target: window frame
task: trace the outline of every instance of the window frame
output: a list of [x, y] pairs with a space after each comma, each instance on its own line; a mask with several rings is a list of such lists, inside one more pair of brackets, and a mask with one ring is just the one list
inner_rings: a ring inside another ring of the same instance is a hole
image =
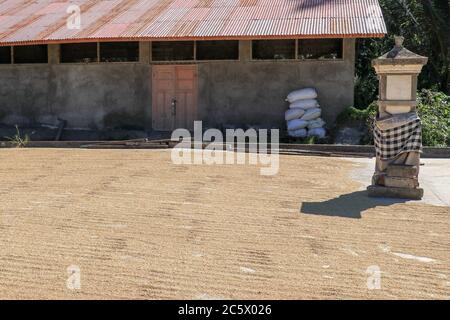
[[[107, 63], [114, 64], [119, 64], [123, 63], [128, 64], [133, 64], [140, 63], [141, 59], [141, 56], [140, 41], [106, 41], [104, 42], [97, 42], [97, 57], [98, 63], [103, 64], [109, 64]], [[136, 43], [137, 45], [137, 60], [135, 61], [102, 61], [101, 50], [101, 43], [105, 44], [124, 43]]]
[[152, 50], [154, 42], [158, 42], [160, 41], [150, 41], [150, 64], [158, 64], [156, 65], [163, 64], [197, 64], [210, 63], [233, 62], [238, 62], [242, 61], [240, 46], [240, 40], [230, 39], [233, 41], [238, 41], [238, 59], [234, 59], [230, 60], [231, 59], [221, 60], [197, 60], [197, 43], [203, 41], [203, 40], [197, 41], [199, 40], [194, 40], [194, 60], [173, 60], [157, 61], [153, 59], [153, 50]]
[[[292, 62], [297, 60], [298, 44], [298, 39], [288, 38], [290, 39], [282, 39], [284, 38], [278, 39], [279, 38], [275, 39], [252, 39], [250, 42], [250, 60], [256, 62], [263, 62], [267, 61], [274, 62], [274, 61], [279, 62]], [[290, 41], [294, 40], [294, 58], [290, 59], [255, 59], [253, 53], [254, 52], [253, 47], [253, 42], [256, 41], [261, 41], [270, 40], [290, 40]]]
[[[81, 43], [61, 43], [59, 46], [59, 59], [58, 64], [67, 65], [72, 65], [70, 64], [79, 65], [83, 65], [90, 64], [88, 65], [98, 64], [99, 62], [99, 47], [98, 49], [99, 43], [97, 42], [85, 42]], [[63, 62], [62, 59], [62, 46], [65, 45], [87, 44], [91, 44], [94, 43], [96, 44], [96, 58], [97, 60], [93, 62]]]
[[[194, 58], [196, 62], [201, 62], [199, 63], [206, 62], [236, 62], [241, 61], [240, 46], [240, 40], [202, 40], [200, 41], [195, 41], [195, 54]], [[197, 53], [198, 47], [198, 43], [200, 43], [204, 41], [232, 41], [236, 42], [237, 41], [237, 55], [238, 55], [237, 59], [198, 59]]]
[[[297, 50], [296, 55], [296, 59], [300, 61], [344, 61], [345, 59], [345, 38], [333, 38], [329, 37], [331, 38], [322, 38], [318, 39], [312, 38], [311, 39], [305, 38], [301, 39], [303, 38], [296, 39], [296, 46]], [[342, 52], [342, 56], [343, 57], [334, 59], [330, 58], [316, 59], [299, 59], [298, 55], [299, 57], [300, 50], [298, 50], [300, 47], [299, 42], [300, 44], [300, 40], [331, 40], [334, 39], [340, 40], [341, 44]]]
[[[196, 57], [197, 51], [197, 47], [196, 42], [198, 41], [187, 41], [179, 40], [181, 41], [175, 40], [177, 41], [151, 41], [150, 44], [150, 64], [188, 64], [197, 63]], [[193, 60], [154, 60], [153, 50], [153, 46], [154, 42], [193, 42]]]
[[14, 64], [13, 47], [11, 46], [4, 46], [0, 47], [1, 48], [9, 48], [10, 58], [10, 62], [8, 63], [0, 63], [0, 66], [9, 66]]
[[[49, 45], [47, 44], [43, 44], [46, 46], [47, 50], [47, 62], [38, 62], [34, 63], [26, 62], [16, 62], [15, 49], [15, 48], [19, 46], [11, 46], [11, 52], [12, 56], [11, 60], [11, 64], [3, 64], [6, 65], [49, 65], [50, 63], [49, 49]], [[20, 47], [31, 46], [40, 46], [38, 45], [25, 45]]]
[[[248, 61], [253, 62], [275, 62], [279, 63], [288, 62], [303, 62], [307, 63], [310, 62], [325, 61], [342, 62], [346, 60], [345, 43], [345, 38], [333, 38], [319, 38], [322, 39], [339, 39], [342, 43], [342, 58], [334, 59], [299, 59], [299, 46], [300, 40], [308, 39], [310, 38], [290, 38], [272, 39], [275, 40], [295, 40], [295, 59], [253, 59], [253, 41], [264, 40], [266, 39], [250, 39], [250, 56]], [[153, 43], [156, 41], [149, 41], [148, 45], [150, 46], [149, 51], [150, 55], [149, 64], [192, 64], [230, 62], [242, 62], [241, 45], [242, 40], [230, 39], [235, 41], [239, 41], [238, 46], [239, 46], [238, 59], [234, 60], [197, 60], [197, 40], [194, 40], [194, 60], [177, 60], [155, 61], [153, 58]], [[60, 51], [58, 64], [69, 65], [73, 64], [76, 65], [88, 64], [92, 65], [99, 64], [132, 64], [141, 63], [141, 51], [140, 47], [141, 45], [139, 41], [132, 41], [134, 42], [138, 42], [138, 61], [101, 62], [100, 51], [100, 42], [96, 42], [97, 52], [97, 61], [88, 63], [80, 62], [69, 62], [65, 63], [61, 62], [61, 49]], [[49, 47], [46, 43], [47, 49], [47, 62], [37, 63], [15, 63], [15, 46], [6, 46], [11, 48], [11, 63], [5, 64], [0, 64], [0, 66], [21, 65], [44, 65], [50, 63], [50, 58], [48, 52]], [[63, 44], [76, 44], [68, 42]]]
[[77, 44], [75, 43], [69, 43], [71, 42], [66, 43], [62, 43], [60, 44], [59, 53], [59, 59], [58, 64], [61, 65], [90, 65], [111, 64], [117, 65], [122, 64], [137, 64], [141, 63], [141, 56], [140, 41], [116, 41], [119, 42], [137, 42], [138, 44], [138, 60], [136, 61], [129, 61], [107, 62], [103, 62], [99, 59], [101, 59], [100, 54], [100, 44], [103, 43], [108, 43], [112, 41], [98, 42], [81, 42], [84, 43], [94, 43], [96, 44], [97, 54], [97, 61], [95, 62], [91, 62], [87, 63], [83, 62], [69, 62], [65, 63], [61, 61], [61, 45], [66, 44]]
[[[345, 53], [345, 38], [319, 38], [322, 39], [337, 39], [341, 40], [342, 44], [342, 58], [334, 59], [299, 59], [299, 40], [304, 40], [309, 38], [290, 38], [285, 40], [295, 40], [295, 59], [253, 59], [253, 41], [264, 40], [262, 39], [254, 39], [250, 40], [250, 61], [255, 62], [276, 62], [280, 63], [297, 62], [311, 62], [326, 61], [341, 62], [345, 61], [346, 56]], [[275, 40], [282, 40], [284, 39], [272, 39]], [[312, 40], [316, 38], [311, 38]]]

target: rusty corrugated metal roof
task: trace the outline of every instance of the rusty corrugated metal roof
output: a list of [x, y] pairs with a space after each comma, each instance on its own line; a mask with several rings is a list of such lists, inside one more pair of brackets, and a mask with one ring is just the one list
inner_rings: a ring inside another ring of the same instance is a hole
[[[376, 37], [386, 35], [386, 28], [378, 0], [73, 0], [69, 1], [59, 0], [0, 0], [0, 44], [4, 45], [34, 43], [50, 43], [88, 41], [152, 40], [161, 39], [168, 40], [223, 39], [306, 37]], [[81, 14], [81, 29], [68, 29], [67, 24], [70, 15], [67, 11], [72, 4], [79, 6]]]

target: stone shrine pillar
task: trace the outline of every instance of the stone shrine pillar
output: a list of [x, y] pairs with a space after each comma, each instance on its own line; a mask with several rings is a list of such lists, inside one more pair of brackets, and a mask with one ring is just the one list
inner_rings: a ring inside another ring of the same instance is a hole
[[422, 148], [421, 122], [416, 110], [417, 102], [416, 97], [418, 76], [429, 59], [411, 52], [403, 47], [404, 37], [395, 37], [395, 47], [387, 53], [371, 62], [379, 77], [379, 90], [378, 113], [374, 128], [375, 145], [377, 153], [375, 173], [373, 177], [372, 185], [368, 189], [369, 196], [414, 199], [422, 199], [424, 190], [419, 188], [418, 178], [420, 165], [420, 155]]

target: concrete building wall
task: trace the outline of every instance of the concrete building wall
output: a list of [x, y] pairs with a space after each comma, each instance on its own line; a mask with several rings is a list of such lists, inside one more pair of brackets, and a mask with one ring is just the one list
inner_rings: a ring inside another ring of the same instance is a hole
[[237, 62], [213, 62], [205, 64], [199, 64], [199, 103], [200, 117], [206, 120], [208, 126], [216, 127], [221, 124], [258, 125], [266, 127], [276, 126], [285, 127], [284, 114], [290, 104], [283, 101], [291, 91], [306, 87], [313, 87], [317, 89], [319, 94], [319, 101], [323, 109], [323, 118], [329, 123], [334, 122], [338, 114], [354, 103], [355, 43], [355, 39], [345, 39], [344, 44], [344, 59], [340, 61], [251, 61], [251, 41], [241, 41], [241, 60]]
[[[25, 125], [35, 123], [56, 124], [58, 117], [67, 120], [70, 128], [90, 128], [94, 129], [115, 128], [140, 128], [151, 129], [151, 72], [149, 42], [142, 42], [140, 47], [141, 59], [140, 63], [92, 64], [57, 64], [58, 46], [49, 46], [50, 65], [0, 65], [0, 123]], [[318, 89], [320, 102], [324, 111], [324, 119], [331, 123], [343, 109], [353, 104], [353, 92], [355, 49], [355, 40], [344, 40], [344, 59], [340, 61], [251, 61], [251, 41], [240, 41], [241, 61], [223, 62], [202, 62], [198, 64], [199, 88], [199, 118], [205, 121], [205, 125], [212, 127], [219, 127], [224, 124], [243, 125], [258, 125], [267, 127], [284, 126], [284, 113], [289, 106], [284, 100], [289, 92], [299, 88], [312, 86]]]
[[30, 125], [35, 123], [58, 124], [57, 117], [67, 120], [69, 128], [99, 129], [110, 128], [123, 128], [144, 129], [148, 122], [148, 110], [151, 105], [151, 66], [147, 63], [82, 64], [58, 64], [55, 57], [55, 52], [59, 46], [49, 46], [49, 65], [0, 65], [0, 122], [8, 124]]

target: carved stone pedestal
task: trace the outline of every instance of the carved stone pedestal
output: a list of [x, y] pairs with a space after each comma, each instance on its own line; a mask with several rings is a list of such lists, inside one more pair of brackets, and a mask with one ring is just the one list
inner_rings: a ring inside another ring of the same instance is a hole
[[380, 177], [379, 185], [368, 186], [368, 196], [375, 197], [402, 198], [407, 199], [418, 200], [422, 199], [424, 193], [423, 189], [419, 188], [418, 175], [418, 170], [417, 166], [401, 165], [389, 165], [384, 175]]
[[376, 197], [397, 198], [401, 199], [420, 200], [423, 198], [424, 190], [420, 188], [415, 189], [401, 188], [393, 188], [378, 186], [368, 186], [368, 193], [370, 197]]
[[419, 186], [418, 175], [419, 177], [420, 153], [422, 148], [421, 123], [416, 111], [417, 101], [417, 78], [423, 67], [427, 62], [428, 58], [417, 55], [403, 47], [403, 37], [395, 37], [395, 46], [391, 51], [371, 62], [378, 75], [380, 82], [378, 107], [378, 112], [374, 130], [375, 146], [377, 151], [376, 168], [372, 183], [368, 188], [368, 194], [372, 197], [386, 197], [418, 200], [422, 199], [424, 192]]

